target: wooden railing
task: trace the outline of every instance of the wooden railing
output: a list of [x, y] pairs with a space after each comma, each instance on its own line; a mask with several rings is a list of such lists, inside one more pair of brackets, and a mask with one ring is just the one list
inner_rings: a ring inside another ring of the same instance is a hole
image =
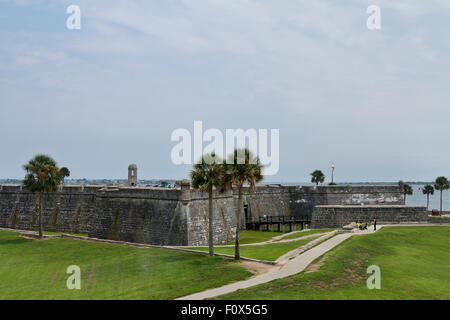
[[288, 225], [291, 232], [296, 226], [300, 226], [301, 229], [304, 229], [306, 225], [309, 225], [311, 221], [307, 216], [262, 216], [255, 220], [246, 222], [246, 226], [248, 230], [260, 230], [263, 225], [267, 231], [272, 230], [276, 226], [277, 231], [281, 231], [281, 226], [285, 230]]

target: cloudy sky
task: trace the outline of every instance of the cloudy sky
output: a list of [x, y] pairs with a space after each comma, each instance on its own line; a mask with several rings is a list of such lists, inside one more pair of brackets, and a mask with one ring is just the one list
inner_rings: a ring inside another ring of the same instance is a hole
[[[438, 175], [450, 175], [450, 2], [446, 0], [354, 0], [348, 1], [322, 0], [71, 0], [0, 0], [0, 178], [22, 178], [24, 173], [20, 166], [37, 153], [49, 153], [62, 165], [70, 167], [74, 178], [125, 178], [128, 163], [138, 163], [140, 178], [185, 178], [191, 166], [175, 166], [171, 160], [171, 133], [178, 128], [193, 130], [193, 120], [202, 120], [205, 128], [280, 129], [280, 171], [267, 180], [285, 182], [306, 181], [311, 170], [321, 169], [328, 175], [331, 162], [336, 163], [336, 181], [371, 181], [432, 180]], [[81, 30], [66, 29], [66, 7], [76, 3], [81, 9]], [[366, 28], [367, 7], [373, 4], [381, 7], [381, 30], [370, 31]]]

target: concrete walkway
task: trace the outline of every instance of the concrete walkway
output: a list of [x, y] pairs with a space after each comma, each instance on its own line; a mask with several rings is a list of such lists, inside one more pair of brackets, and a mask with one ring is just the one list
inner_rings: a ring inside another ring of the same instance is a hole
[[233, 292], [240, 289], [244, 289], [275, 280], [285, 278], [300, 273], [315, 260], [341, 243], [352, 236], [372, 234], [385, 227], [390, 226], [412, 227], [423, 226], [443, 226], [439, 224], [429, 224], [413, 223], [409, 224], [398, 224], [378, 225], [375, 232], [372, 225], [368, 230], [359, 230], [346, 233], [342, 233], [338, 234], [332, 238], [323, 242], [309, 250], [288, 261], [279, 268], [251, 278], [247, 280], [241, 281], [220, 287], [178, 298], [177, 300], [201, 300], [218, 296]]
[[284, 266], [287, 262], [303, 253], [304, 252], [333, 237], [338, 233], [337, 229], [336, 231], [332, 231], [324, 234], [316, 239], [313, 240], [302, 246], [288, 252], [284, 254], [277, 259], [276, 258], [275, 264], [279, 266]]
[[[288, 261], [284, 265], [279, 268], [264, 274], [259, 275], [246, 280], [237, 282], [220, 287], [193, 294], [176, 299], [178, 300], [201, 300], [218, 296], [233, 292], [240, 289], [244, 289], [275, 280], [291, 276], [301, 272], [315, 260], [341, 243], [347, 239], [355, 235], [371, 234], [375, 232], [371, 226], [368, 230], [345, 233], [341, 233], [323, 242], [307, 251]], [[378, 226], [377, 230], [381, 229], [382, 226]]]
[[[241, 247], [252, 246], [259, 246], [276, 243], [280, 243], [295, 242], [301, 240], [318, 237], [333, 231], [325, 231], [311, 234], [304, 236], [300, 236], [296, 238], [286, 239], [282, 239], [286, 237], [294, 234], [305, 233], [312, 229], [306, 229], [304, 230], [291, 232], [276, 236], [267, 240], [261, 242], [249, 243], [240, 244]], [[194, 246], [171, 246], [174, 248], [179, 248], [183, 249], [188, 248], [208, 248], [208, 246]], [[235, 247], [235, 244], [225, 245], [227, 244], [220, 244], [215, 246], [222, 248], [229, 247]]]

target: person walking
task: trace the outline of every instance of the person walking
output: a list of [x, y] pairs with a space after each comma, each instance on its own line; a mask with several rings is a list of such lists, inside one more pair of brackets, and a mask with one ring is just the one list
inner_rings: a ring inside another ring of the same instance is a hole
[[377, 225], [377, 221], [378, 220], [374, 219], [374, 231], [376, 231]]

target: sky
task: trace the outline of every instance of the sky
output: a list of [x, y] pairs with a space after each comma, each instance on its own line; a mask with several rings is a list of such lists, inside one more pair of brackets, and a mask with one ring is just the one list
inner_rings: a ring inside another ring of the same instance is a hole
[[[311, 172], [319, 168], [329, 177], [332, 163], [336, 164], [335, 181], [430, 181], [441, 175], [450, 176], [450, 31], [450, 2], [446, 0], [352, 0], [346, 1], [320, 0], [70, 0], [0, 0], [0, 179], [24, 177], [22, 165], [38, 153], [50, 154], [62, 166], [68, 166], [74, 178], [126, 178], [128, 164], [138, 164], [140, 178], [184, 179], [189, 175], [190, 165], [175, 165], [170, 158], [175, 143], [170, 140], [173, 131], [182, 128], [192, 131], [196, 120], [202, 121], [205, 128], [230, 129], [279, 129], [280, 165], [278, 173], [267, 177], [267, 181], [286, 182], [307, 181]], [[81, 8], [81, 30], [68, 30], [66, 8], [73, 3]], [[378, 5], [381, 10], [381, 30], [369, 30], [366, 25], [368, 5]]]

